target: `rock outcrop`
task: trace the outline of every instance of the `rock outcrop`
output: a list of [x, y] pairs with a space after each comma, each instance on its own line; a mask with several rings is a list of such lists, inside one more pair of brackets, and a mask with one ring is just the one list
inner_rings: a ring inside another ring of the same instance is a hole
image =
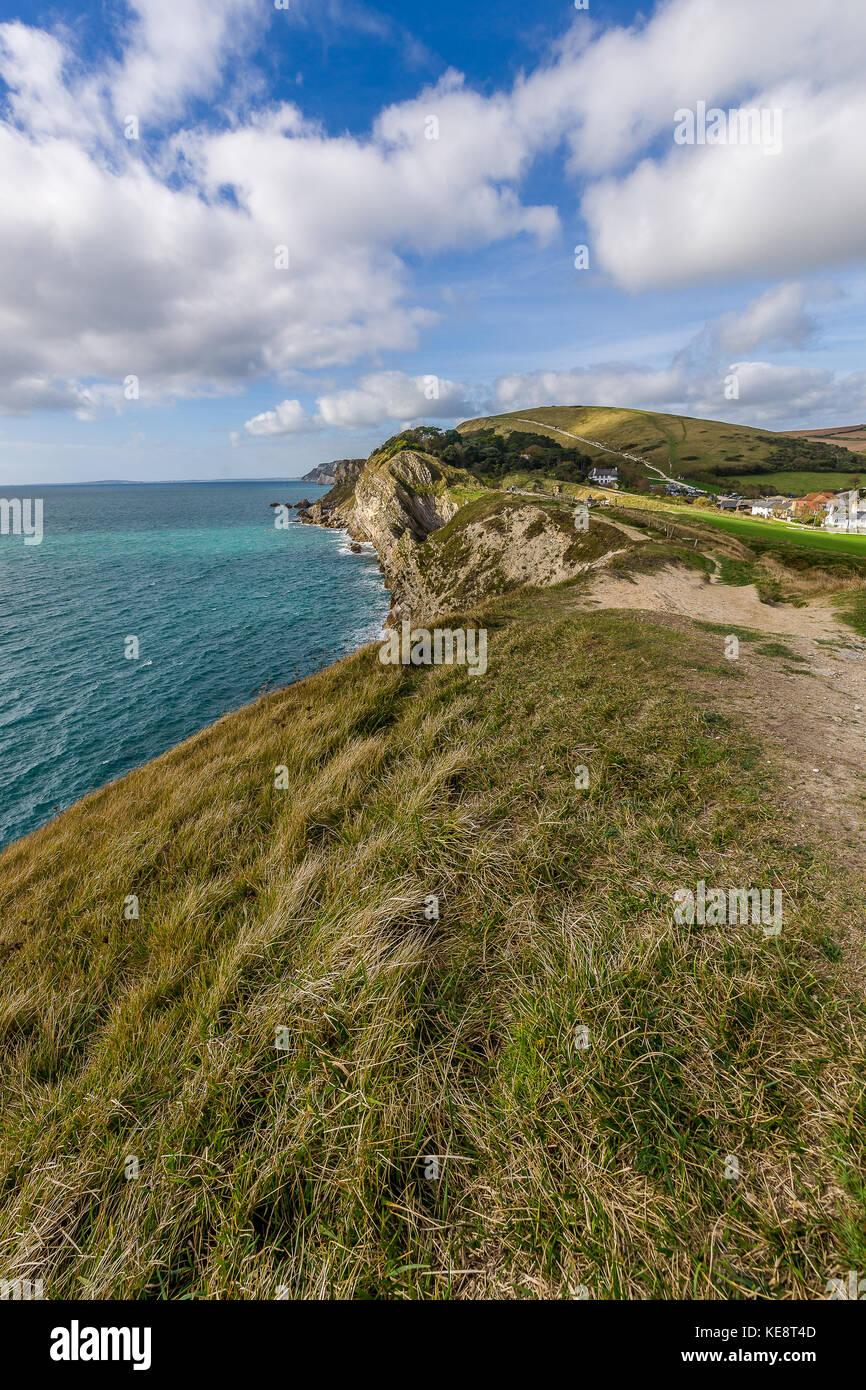
[[373, 454], [369, 460], [343, 468], [333, 489], [299, 518], [304, 521], [347, 530], [354, 542], [372, 542], [378, 553], [392, 596], [391, 621], [408, 615], [407, 601], [416, 604], [419, 598], [417, 551], [430, 533], [442, 527], [459, 510], [460, 500], [451, 494], [453, 486], [478, 486], [471, 476], [410, 449], [386, 458]]
[[370, 542], [375, 546], [392, 600], [388, 623], [431, 618], [526, 585], [548, 585], [562, 582], [599, 563], [622, 546], [622, 537], [614, 527], [593, 518], [592, 532], [578, 533], [570, 507], [508, 495], [485, 487], [472, 475], [412, 449], [389, 456], [375, 454], [359, 468], [347, 469], [329, 493], [298, 516], [301, 521], [346, 530], [354, 542]]
[[318, 465], [302, 477], [299, 481], [308, 481], [328, 486], [333, 486], [348, 475], [351, 470], [355, 469], [355, 476], [366, 461], [363, 459], [344, 459]]

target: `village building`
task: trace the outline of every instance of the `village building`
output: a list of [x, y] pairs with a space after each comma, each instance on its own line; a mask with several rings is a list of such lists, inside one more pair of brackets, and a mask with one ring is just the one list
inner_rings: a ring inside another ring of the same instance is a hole
[[751, 514], [764, 517], [788, 515], [790, 499], [780, 495], [776, 495], [760, 499], [751, 504]]
[[618, 467], [609, 465], [595, 465], [590, 470], [588, 476], [588, 481], [602, 486], [618, 486]]
[[866, 495], [860, 497], [858, 489], [835, 494], [828, 500], [823, 525], [826, 529], [837, 532], [845, 532], [859, 534], [866, 534]]
[[792, 506], [795, 515], [800, 519], [827, 511], [828, 504], [834, 499], [835, 494], [828, 491], [818, 491], [806, 495], [800, 498], [794, 499]]

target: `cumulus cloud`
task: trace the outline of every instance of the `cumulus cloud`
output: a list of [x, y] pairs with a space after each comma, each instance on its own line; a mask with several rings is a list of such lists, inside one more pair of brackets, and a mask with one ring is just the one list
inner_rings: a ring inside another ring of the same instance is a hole
[[749, 351], [758, 346], [779, 348], [803, 346], [817, 331], [816, 317], [806, 309], [807, 303], [816, 301], [825, 303], [839, 297], [841, 292], [836, 286], [826, 282], [810, 284], [802, 282], [788, 282], [773, 287], [749, 303], [743, 311], [724, 314], [712, 327], [711, 334], [713, 346], [721, 354]]
[[304, 431], [313, 427], [298, 399], [287, 399], [278, 405], [275, 410], [261, 413], [247, 421], [244, 428], [253, 437], [272, 437]]
[[[861, 135], [866, 114], [862, 72], [866, 54], [866, 7], [843, 0], [816, 6], [809, 0], [727, 0], [723, 5], [707, 0], [670, 0], [645, 24], [607, 31], [574, 58], [574, 126], [569, 135], [572, 171], [598, 176], [585, 190], [582, 205], [598, 264], [622, 286], [637, 290], [767, 274], [799, 274], [862, 259], [866, 246], [866, 153]], [[769, 157], [756, 145], [677, 146], [673, 143], [674, 111], [695, 108], [698, 101], [727, 110], [745, 107], [783, 111], [781, 153]]]
[[426, 419], [453, 419], [466, 414], [471, 408], [466, 386], [434, 375], [411, 377], [398, 370], [367, 375], [361, 378], [356, 388], [334, 392], [317, 398], [319, 415], [325, 425], [347, 428], [371, 427], [393, 419], [407, 424]]
[[866, 415], [866, 372], [838, 374], [826, 369], [753, 360], [731, 354], [803, 345], [816, 330], [818, 323], [806, 307], [812, 302], [826, 302], [839, 296], [837, 286], [822, 282], [811, 284], [801, 282], [778, 285], [749, 302], [742, 311], [726, 313], [697, 332], [662, 368], [651, 370], [634, 363], [608, 363], [574, 370], [503, 374], [494, 384], [493, 393], [498, 411], [512, 411], [544, 405], [563, 404], [645, 408], [775, 428], [816, 417], [860, 419]]
[[866, 94], [860, 82], [815, 95], [803, 87], [759, 92], [751, 104], [784, 110], [784, 141], [780, 155], [766, 158], [758, 145], [676, 147], [661, 160], [645, 160], [623, 178], [605, 178], [588, 189], [582, 203], [598, 265], [629, 290], [674, 287], [709, 279], [724, 280], [763, 274], [793, 274], [852, 263], [866, 252], [866, 158], [859, 132], [866, 122]]
[[605, 362], [582, 368], [505, 373], [492, 383], [477, 385], [391, 371], [363, 375], [353, 386], [317, 395], [315, 412], [307, 415], [298, 400], [288, 400], [246, 422], [245, 431], [253, 437], [271, 437], [330, 428], [352, 430], [369, 429], [396, 423], [407, 425], [433, 420], [454, 421], [481, 414], [516, 411], [561, 404], [639, 408], [717, 418], [775, 428], [816, 416], [858, 419], [866, 416], [866, 372], [839, 374], [821, 368], [772, 363], [736, 355], [752, 351], [801, 347], [818, 333], [820, 323], [810, 307], [837, 300], [841, 293], [834, 284], [821, 281], [780, 283], [748, 302], [743, 309], [724, 313], [693, 335], [663, 367], [649, 367], [635, 362]]
[[154, 0], [131, 0], [132, 19], [127, 28], [124, 59], [108, 71], [114, 114], [121, 120], [132, 113], [142, 120], [161, 120], [179, 113], [190, 96], [207, 96], [223, 83], [225, 70], [233, 57], [244, 52], [256, 32], [255, 18], [262, 12], [259, 0]]
[[683, 387], [683, 373], [675, 367], [653, 371], [634, 364], [613, 362], [569, 371], [545, 370], [526, 373], [507, 373], [496, 380], [494, 391], [497, 411], [513, 411], [533, 406], [564, 404], [661, 407], [679, 394]]
[[[605, 364], [584, 369], [508, 374], [498, 379], [494, 388], [497, 410], [505, 412], [556, 404], [642, 408], [772, 428], [785, 428], [816, 417], [859, 420], [866, 415], [866, 372], [837, 374], [825, 369], [783, 365], [762, 361], [733, 361], [707, 368], [697, 375], [689, 375], [682, 359], [666, 369], [651, 372], [632, 364]], [[736, 382], [737, 398], [728, 394], [732, 382]]]
[[246, 422], [244, 429], [252, 436], [268, 437], [324, 428], [361, 429], [377, 427], [393, 420], [407, 425], [433, 419], [457, 419], [471, 413], [470, 397], [465, 385], [430, 375], [412, 377], [397, 370], [363, 375], [355, 386], [323, 394], [316, 398], [317, 411], [313, 416], [307, 416], [298, 400], [286, 400], [273, 411], [265, 412]]
[[[72, 49], [60, 38], [17, 23], [0, 25], [0, 77], [8, 89], [5, 118], [0, 123], [0, 185], [9, 190], [0, 224], [0, 340], [24, 346], [0, 359], [0, 410], [21, 411], [42, 395], [75, 411], [86, 386], [94, 399], [112, 400], [111, 386], [134, 372], [142, 381], [141, 400], [236, 390], [265, 377], [287, 380], [296, 368], [319, 369], [413, 348], [438, 315], [411, 300], [406, 255], [480, 246], [522, 233], [545, 239], [559, 226], [553, 208], [523, 206], [511, 184], [530, 158], [526, 142], [486, 158], [484, 142], [461, 133], [463, 120], [481, 118], [486, 104], [452, 75], [414, 102], [390, 108], [367, 138], [329, 137], [292, 105], [264, 106], [226, 128], [180, 128], [152, 137], [144, 116], [164, 119], [189, 95], [209, 92], [241, 40], [235, 23], [253, 13], [247, 0], [202, 0], [202, 11], [173, 18], [163, 0], [140, 0], [123, 57], [96, 74], [83, 72]], [[441, 113], [452, 142], [426, 139], [425, 113], [431, 103]], [[126, 140], [122, 121], [128, 113], [141, 116], [141, 140]]]
[[[191, 99], [224, 100], [239, 54], [256, 46], [275, 12], [254, 0], [134, 0], [117, 35], [118, 53], [95, 70], [84, 67], [67, 32], [52, 33], [19, 23], [0, 24], [0, 78], [7, 88], [0, 130], [0, 342], [16, 346], [0, 352], [0, 410], [23, 411], [43, 403], [76, 411], [124, 402], [115, 387], [131, 372], [141, 379], [141, 400], [231, 391], [270, 377], [286, 389], [294, 372], [360, 363], [414, 349], [437, 316], [412, 295], [412, 258], [481, 247], [521, 235], [544, 243], [560, 230], [556, 208], [523, 201], [521, 191], [538, 155], [568, 156], [561, 182], [581, 182], [594, 266], [633, 290], [772, 273], [798, 277], [863, 256], [866, 237], [865, 93], [866, 7], [847, 0], [666, 0], [647, 21], [604, 29], [580, 14], [559, 46], [505, 91], [474, 92], [457, 72], [380, 112], [367, 136], [329, 135], [295, 106], [251, 102], [243, 113], [226, 106], [222, 126], [183, 123]], [[672, 142], [673, 112], [697, 102], [782, 105], [785, 113], [783, 151], [772, 159], [753, 147], [677, 147]], [[315, 420], [368, 419], [386, 409], [374, 388], [322, 397]], [[719, 327], [719, 349], [746, 359], [764, 328], [759, 323]], [[776, 314], [782, 337], [809, 333], [795, 306], [770, 305], [754, 312]], [[667, 374], [637, 373], [633, 387], [647, 399], [667, 390]], [[141, 118], [141, 140], [125, 140], [122, 122], [129, 113]], [[599, 387], [628, 371], [613, 365], [599, 379]]]

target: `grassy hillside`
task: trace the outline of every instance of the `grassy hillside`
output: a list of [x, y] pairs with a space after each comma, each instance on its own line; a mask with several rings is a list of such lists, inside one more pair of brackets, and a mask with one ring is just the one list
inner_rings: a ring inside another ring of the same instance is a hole
[[[456, 668], [386, 668], [373, 647], [227, 718], [3, 852], [0, 862], [0, 1033], [3, 1037], [0, 1256], [4, 1277], [44, 1277], [47, 1296], [146, 1297], [464, 1297], [823, 1297], [826, 1278], [866, 1267], [863, 1227], [862, 991], [852, 980], [850, 923], [863, 921], [857, 862], [804, 825], [754, 736], [731, 711], [742, 672], [722, 655], [720, 637], [656, 616], [580, 612], [569, 587], [506, 598], [461, 620], [488, 627], [490, 670], [481, 678]], [[672, 892], [703, 879], [710, 885], [781, 887], [785, 928], [773, 939], [754, 926], [678, 926], [672, 919]], [[725, 1179], [727, 1155], [740, 1158], [740, 1181]], [[589, 788], [575, 787], [577, 766], [589, 766]]]
[[[591, 407], [539, 407], [466, 421], [457, 428], [466, 435], [491, 427], [500, 432], [529, 429], [528, 420], [543, 434], [567, 443], [560, 431], [592, 439], [611, 449], [636, 454], [672, 477], [729, 479], [779, 470], [851, 470], [851, 452], [833, 445], [723, 422], [637, 410]], [[617, 462], [626, 477], [653, 476], [638, 465], [615, 459], [602, 449], [584, 443], [579, 446], [584, 453], [601, 462]]]
[[828, 490], [841, 491], [857, 486], [861, 487], [866, 479], [866, 464], [859, 473], [855, 468], [847, 472], [835, 471], [829, 476], [827, 472], [805, 471], [788, 471], [760, 475], [760, 483], [764, 492], [771, 490], [783, 494], [801, 497], [813, 492]]

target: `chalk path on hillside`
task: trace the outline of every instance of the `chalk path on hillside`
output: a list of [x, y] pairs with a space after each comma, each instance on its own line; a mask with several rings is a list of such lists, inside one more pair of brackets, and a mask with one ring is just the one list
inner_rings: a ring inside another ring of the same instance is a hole
[[660, 469], [642, 457], [618, 450], [599, 441], [584, 437], [546, 423], [532, 420], [526, 417], [514, 417], [521, 422], [534, 425], [538, 428], [546, 429], [554, 431], [603, 451], [632, 462], [638, 463], [650, 469], [667, 482], [676, 483], [676, 479], [671, 478]]

